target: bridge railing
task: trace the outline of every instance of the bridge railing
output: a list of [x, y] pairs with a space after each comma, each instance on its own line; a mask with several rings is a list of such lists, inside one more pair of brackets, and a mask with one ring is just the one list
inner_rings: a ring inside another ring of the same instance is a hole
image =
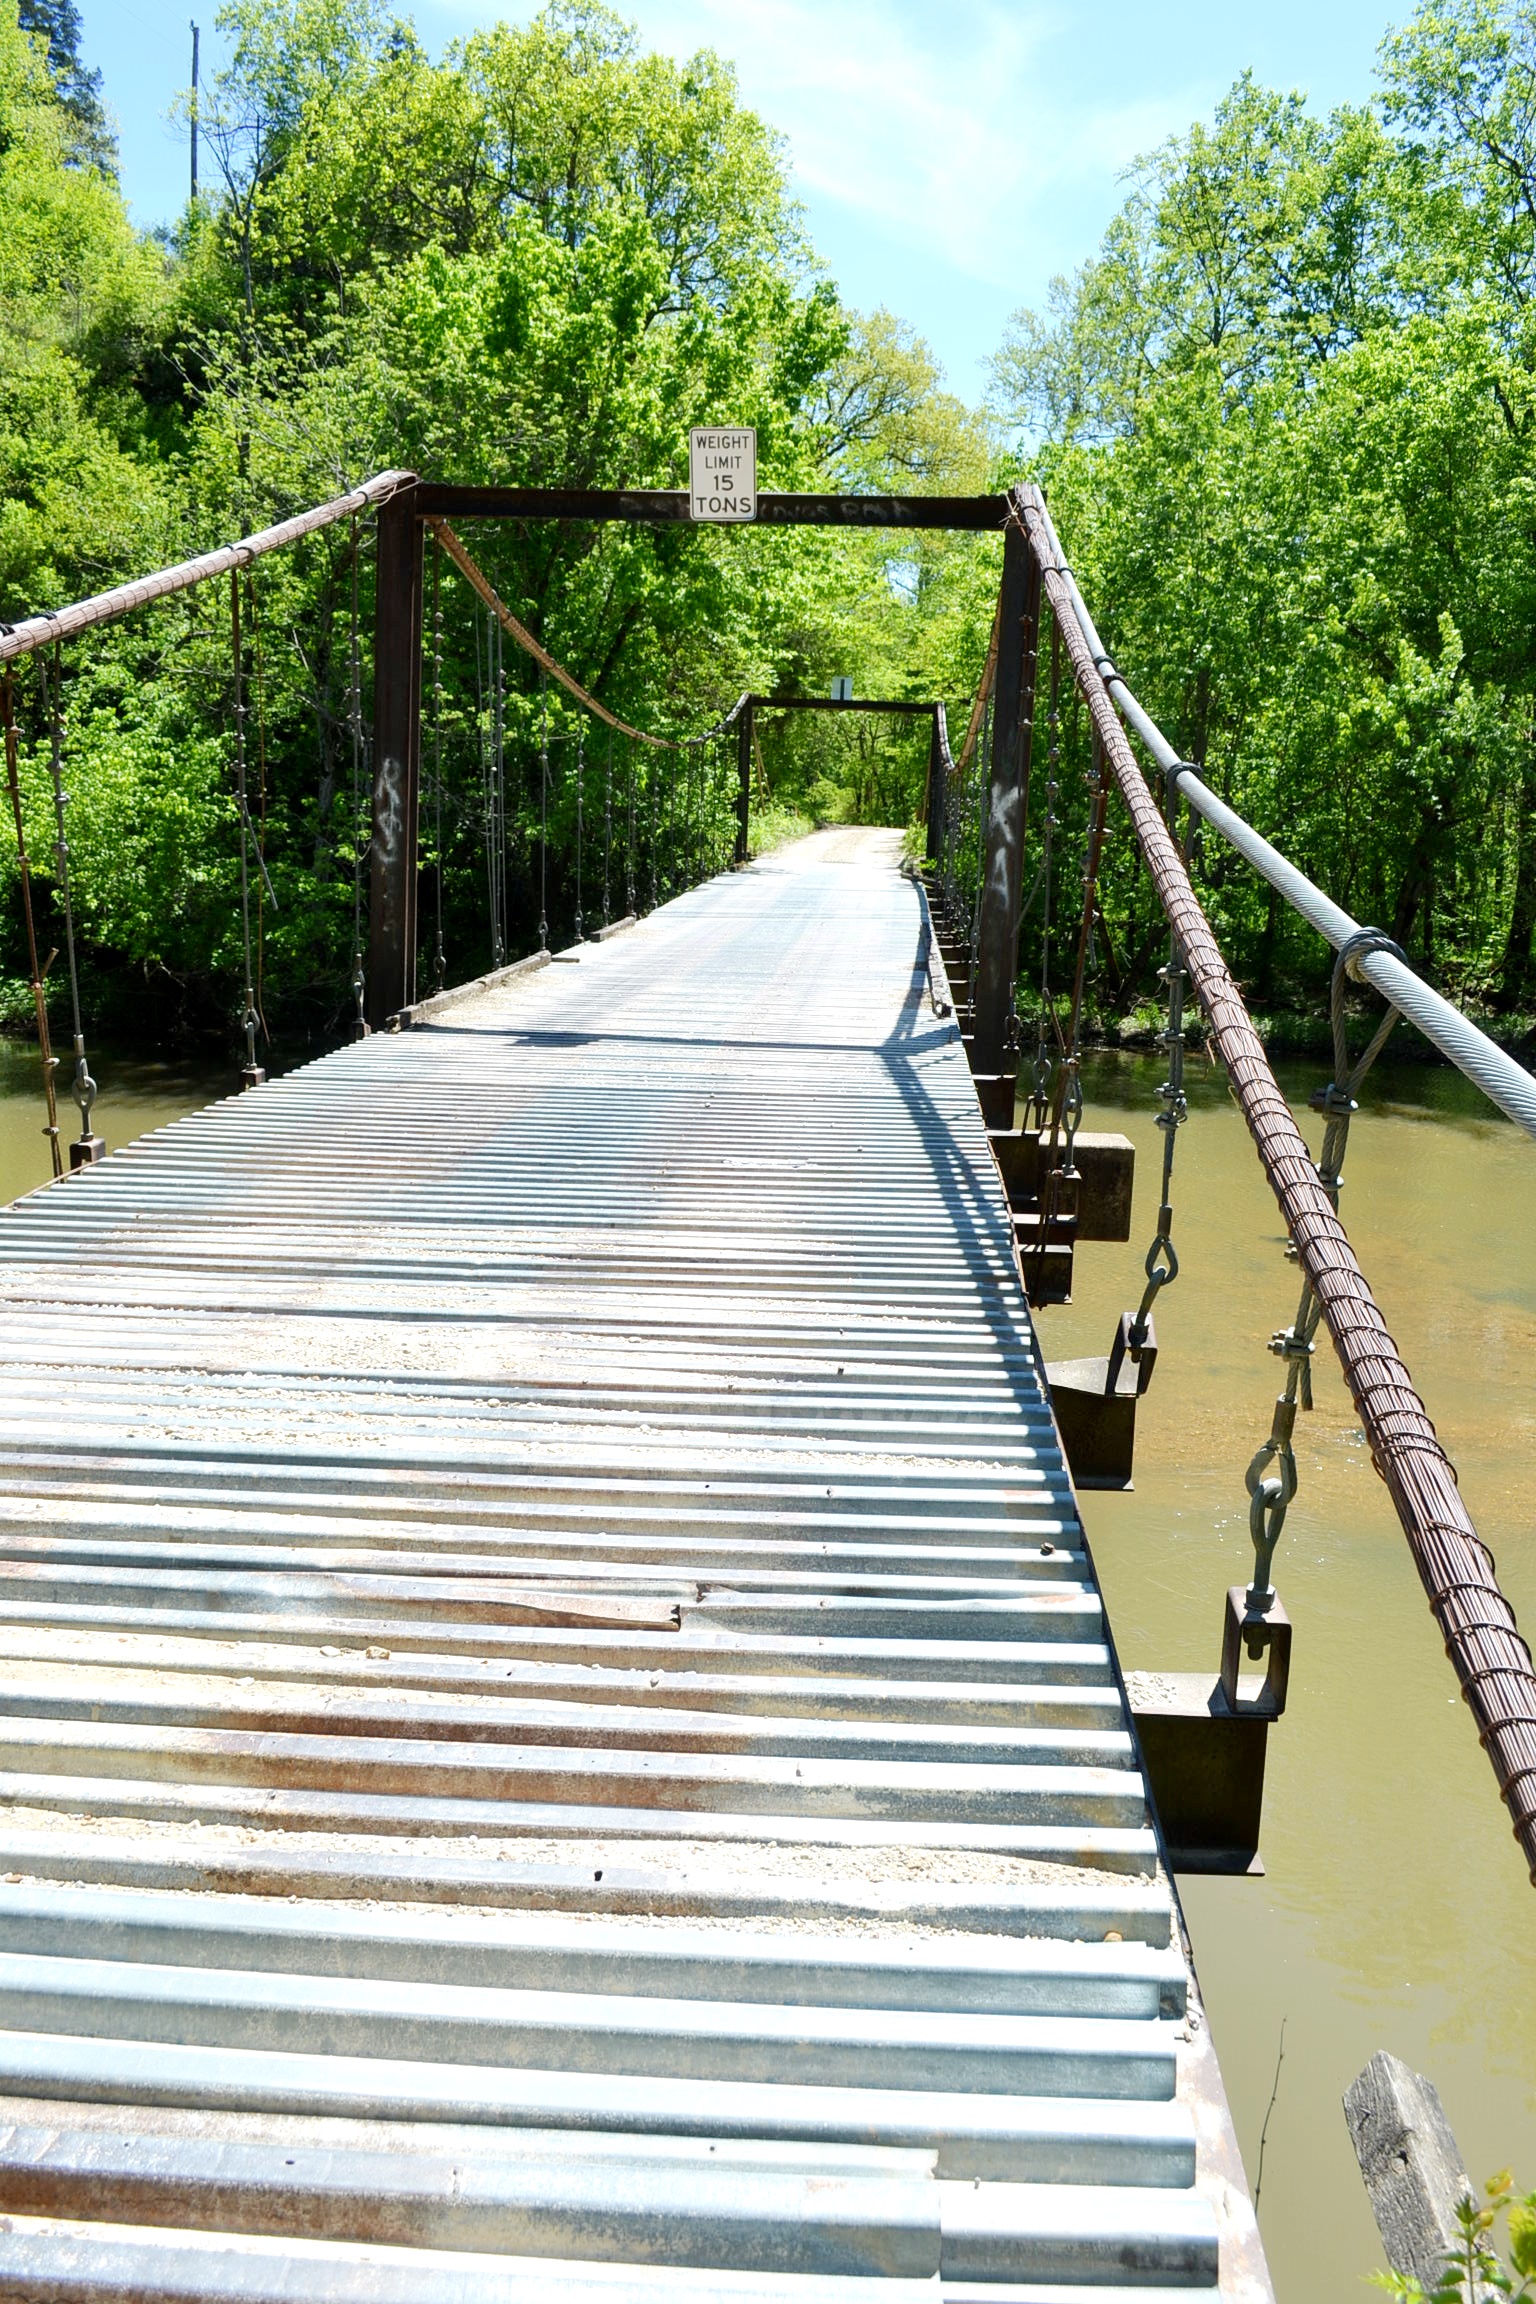
[[[1196, 766], [1184, 761], [1137, 699], [1107, 654], [1070, 567], [1061, 570], [1076, 622], [1107, 691], [1118, 710], [1183, 797], [1335, 950], [1343, 950], [1371, 934], [1210, 789]], [[1496, 1105], [1527, 1132], [1536, 1136], [1536, 1079], [1421, 977], [1400, 955], [1377, 944], [1352, 956], [1352, 969], [1379, 992]]]
[[[1122, 723], [1122, 713], [1193, 808], [1217, 826], [1336, 948], [1363, 934], [1356, 923], [1220, 802], [1154, 726], [1112, 664], [1078, 590], [1040, 489], [1022, 484], [1011, 496], [994, 655], [990, 802], [979, 892], [972, 1065], [991, 1073], [1010, 1053], [1023, 849], [1043, 610], [1090, 719], [1096, 754], [1121, 796], [1185, 972], [1195, 991], [1344, 1375], [1378, 1472], [1385, 1482], [1532, 1875], [1536, 1881], [1536, 1668], [1429, 1416], [1376, 1303], [1325, 1184], [1294, 1119]], [[1536, 1082], [1390, 951], [1366, 950], [1359, 971], [1519, 1123], [1536, 1133]], [[1261, 1652], [1273, 1589], [1261, 1551], [1242, 1628], [1251, 1655]], [[1296, 1391], [1291, 1385], [1278, 1404], [1270, 1457], [1288, 1454]], [[1258, 1547], [1267, 1485], [1261, 1480], [1253, 1522]], [[1293, 1329], [1295, 1353], [1311, 1349]]]
[[[619, 890], [629, 910], [659, 901], [747, 852], [753, 698], [743, 696], [704, 733], [674, 738], [631, 727], [575, 681], [507, 609], [448, 523], [446, 509], [500, 516], [497, 491], [428, 491], [411, 470], [391, 469], [336, 497], [220, 548], [171, 564], [64, 607], [0, 626], [0, 711], [29, 936], [34, 922], [11, 673], [25, 658], [41, 656], [59, 737], [63, 686], [57, 651], [83, 634], [225, 577], [237, 588], [259, 560], [349, 519], [353, 524], [349, 726], [355, 760], [353, 987], [362, 1031], [412, 1009], [420, 975], [443, 986], [442, 887], [446, 863], [469, 886], [465, 857], [483, 829], [493, 968], [525, 948], [508, 916], [520, 904], [545, 944], [554, 922], [610, 926], [610, 865], [620, 861]], [[426, 546], [464, 579], [490, 616], [537, 664], [550, 698], [519, 699], [537, 731], [518, 767], [497, 649], [497, 688], [448, 713], [450, 731], [478, 730], [487, 789], [451, 794], [444, 838], [442, 622], [437, 563], [423, 571]], [[244, 911], [254, 874], [277, 899], [244, 797], [242, 603], [232, 598], [233, 763]], [[42, 974], [34, 953], [32, 972], [56, 1174], [64, 1164]], [[83, 1120], [68, 1165], [100, 1158], [75, 991], [76, 1075]], [[374, 514], [372, 659], [358, 634], [362, 517]], [[62, 814], [52, 851], [76, 986]], [[263, 1078], [253, 1043], [259, 1020], [249, 982], [245, 1006], [248, 1086]], [[597, 723], [606, 723], [605, 758], [589, 758], [583, 811], [583, 743]], [[436, 955], [430, 922], [418, 918], [424, 878], [437, 897]], [[553, 515], [576, 516], [586, 502], [556, 492], [546, 507]], [[508, 857], [522, 870], [515, 904], [508, 904]]]

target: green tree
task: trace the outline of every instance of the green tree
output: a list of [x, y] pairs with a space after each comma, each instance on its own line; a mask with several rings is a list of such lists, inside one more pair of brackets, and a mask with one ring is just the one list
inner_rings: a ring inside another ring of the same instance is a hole
[[[1144, 162], [1096, 261], [1056, 288], [1046, 315], [1019, 314], [995, 363], [996, 405], [1051, 488], [1057, 519], [1120, 663], [1177, 744], [1341, 901], [1380, 922], [1459, 991], [1518, 1005], [1531, 983], [1536, 901], [1536, 584], [1526, 255], [1533, 42], [1530, 10], [1468, 3], [1424, 11], [1386, 47], [1379, 105], [1315, 119], [1300, 100], [1239, 81], [1213, 117]], [[1210, 901], [1260, 999], [1283, 1007], [1316, 999], [1327, 955], [1232, 858], [1206, 850]], [[1109, 903], [1133, 947], [1143, 940], [1140, 877], [1111, 865]]]
[[78, 162], [115, 173], [116, 145], [101, 99], [101, 71], [86, 67], [81, 54], [82, 27], [76, 0], [18, 0], [19, 29], [44, 40], [47, 63], [72, 132], [72, 155]]

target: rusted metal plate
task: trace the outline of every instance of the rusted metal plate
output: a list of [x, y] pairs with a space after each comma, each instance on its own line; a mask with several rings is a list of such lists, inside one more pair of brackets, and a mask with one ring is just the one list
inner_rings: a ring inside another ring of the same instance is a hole
[[[1078, 1130], [1072, 1150], [1079, 1177], [1077, 1192], [1077, 1236], [1083, 1240], [1124, 1242], [1131, 1237], [1135, 1149], [1130, 1139], [1116, 1132]], [[1020, 1213], [1038, 1209], [1045, 1180], [1049, 1140], [1042, 1144], [1039, 1130], [1012, 1128], [1011, 1114], [1007, 1120], [988, 1123], [990, 1140], [1011, 1206]]]
[[1137, 1400], [1137, 1371], [1126, 1363], [1111, 1386], [1108, 1357], [1087, 1357], [1048, 1365], [1047, 1373], [1058, 1429], [1075, 1484], [1080, 1488], [1124, 1490], [1132, 1484]]

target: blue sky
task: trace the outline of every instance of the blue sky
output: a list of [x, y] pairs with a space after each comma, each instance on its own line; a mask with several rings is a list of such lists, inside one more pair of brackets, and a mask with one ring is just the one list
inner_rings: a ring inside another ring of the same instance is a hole
[[[984, 390], [983, 363], [1016, 305], [1040, 302], [1051, 277], [1091, 253], [1120, 196], [1118, 177], [1133, 157], [1205, 114], [1244, 66], [1271, 84], [1304, 89], [1319, 109], [1367, 97], [1381, 34], [1411, 11], [1406, 0], [1312, 0], [1248, 9], [1214, 0], [1013, 0], [695, 0], [621, 0], [649, 45], [680, 55], [711, 45], [736, 62], [745, 99], [785, 135], [814, 240], [851, 304], [889, 306], [927, 335], [956, 390], [973, 400]], [[163, 118], [189, 74], [189, 13], [203, 24], [204, 69], [216, 47], [211, 0], [81, 0], [87, 60], [100, 67], [120, 130], [124, 188], [141, 223], [174, 215], [186, 186], [185, 136]], [[399, 0], [433, 51], [477, 25], [530, 11], [485, 0]]]

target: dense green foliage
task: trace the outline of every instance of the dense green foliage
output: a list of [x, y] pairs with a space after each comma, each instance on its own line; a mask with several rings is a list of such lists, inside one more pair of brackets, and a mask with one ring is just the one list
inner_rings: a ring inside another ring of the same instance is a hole
[[[1530, 1001], [1536, 872], [1536, 9], [1508, 0], [1445, 0], [1384, 42], [1380, 101], [1324, 120], [1243, 78], [1204, 125], [1147, 160], [1099, 252], [1040, 314], [1020, 313], [994, 366], [1001, 408], [1030, 438], [1073, 562], [1118, 661], [1176, 744], [1340, 901], [1393, 934], [1458, 994], [1516, 1010]], [[1317, 993], [1321, 948], [1241, 866], [1207, 842], [1204, 871], [1220, 933], [1261, 1007], [1285, 1009]], [[1150, 904], [1122, 853], [1105, 909], [1132, 951], [1147, 944]]]
[[[690, 423], [755, 423], [766, 487], [966, 489], [1036, 470], [1106, 633], [1132, 681], [1190, 757], [1345, 904], [1391, 931], [1453, 991], [1524, 1019], [1536, 998], [1536, 17], [1528, 0], [1433, 0], [1384, 44], [1378, 99], [1326, 119], [1243, 78], [1213, 116], [1144, 162], [1098, 256], [1009, 329], [989, 419], [948, 397], [927, 348], [890, 314], [850, 312], [808, 246], [774, 133], [740, 104], [728, 63], [649, 56], [616, 16], [574, 0], [433, 54], [377, 0], [232, 0], [220, 17], [227, 63], [200, 99], [204, 194], [167, 236], [130, 229], [73, 0], [21, 0], [0, 16], [0, 617], [11, 619], [263, 523], [392, 464], [463, 481], [678, 485]], [[819, 692], [844, 671], [862, 692], [967, 699], [984, 654], [999, 557], [989, 540], [542, 525], [486, 527], [468, 539], [510, 606], [609, 707], [656, 733], [697, 734], [746, 689]], [[149, 1025], [226, 1025], [239, 1003], [240, 946], [229, 601], [225, 587], [161, 606], [64, 651], [61, 732], [88, 997]], [[271, 883], [258, 891], [261, 990], [272, 1021], [324, 1033], [346, 1018], [365, 775], [372, 541], [364, 523], [262, 563], [244, 599], [250, 781]], [[427, 739], [426, 944], [441, 906], [450, 974], [488, 960], [488, 765], [499, 714], [485, 622], [451, 569], [439, 577], [441, 698]], [[760, 723], [773, 819], [914, 816], [923, 787], [923, 730], [804, 714]], [[616, 905], [633, 790], [642, 899], [679, 864], [688, 809], [724, 830], [732, 765], [724, 747], [691, 760], [618, 746], [610, 794], [606, 735], [582, 738], [587, 920], [607, 848]], [[1198, 861], [1223, 940], [1265, 1012], [1315, 1010], [1326, 955], [1212, 842]], [[534, 933], [541, 703], [532, 664], [508, 649], [503, 727], [507, 942]], [[1163, 940], [1145, 882], [1120, 835], [1110, 845], [1096, 950], [1110, 1004], [1133, 1012], [1149, 991]], [[58, 942], [46, 698], [36, 665], [16, 679], [24, 791], [46, 948]], [[571, 926], [578, 717], [561, 697], [551, 706], [552, 926]], [[1066, 710], [1061, 856], [1082, 824], [1082, 722]], [[362, 757], [350, 703], [354, 594], [362, 635]], [[7, 902], [0, 972], [20, 975], [18, 908]]]
[[[475, 36], [437, 60], [374, 0], [236, 0], [220, 14], [230, 62], [198, 106], [205, 192], [168, 245], [133, 235], [90, 123], [68, 0], [22, 0], [38, 37], [0, 21], [0, 615], [10, 619], [320, 500], [389, 465], [474, 483], [679, 485], [691, 423], [753, 422], [765, 486], [972, 488], [985, 480], [984, 430], [942, 391], [928, 350], [889, 315], [846, 311], [806, 244], [776, 139], [738, 100], [729, 67], [707, 53], [684, 65], [644, 53], [616, 17], [581, 3]], [[611, 709], [658, 733], [705, 730], [745, 687], [818, 690], [842, 669], [902, 694], [975, 680], [996, 547], [938, 542], [897, 558], [882, 538], [542, 526], [486, 528], [468, 539], [508, 604]], [[227, 1018], [239, 992], [228, 589], [220, 586], [103, 630], [65, 653], [62, 697], [74, 884], [97, 1004], [132, 981], [140, 1013]], [[276, 906], [261, 892], [264, 990], [273, 1020], [331, 1028], [348, 1008], [357, 817], [351, 720], [352, 536], [341, 527], [260, 566], [246, 601], [249, 766]], [[483, 620], [451, 568], [440, 577], [442, 706], [427, 740], [427, 943], [435, 934], [437, 823], [449, 971], [487, 960], [486, 763], [497, 720]], [[910, 815], [925, 759], [901, 730], [866, 739], [764, 723], [762, 748], [776, 800]], [[503, 709], [508, 941], [526, 943], [536, 920], [537, 673], [508, 648]], [[613, 801], [625, 826], [632, 778], [642, 845], [654, 827], [677, 868], [698, 761], [619, 747]], [[571, 926], [577, 716], [557, 693], [552, 707], [553, 927]], [[16, 684], [33, 864], [46, 877], [48, 716], [36, 667]], [[594, 917], [607, 737], [585, 735], [586, 917]], [[371, 577], [366, 529], [357, 570], [366, 690]], [[712, 752], [720, 817], [734, 770]]]
[[[1456, 2243], [1432, 2292], [1411, 2275], [1378, 2274], [1373, 2283], [1402, 2304], [1488, 2304], [1495, 2298], [1509, 2299], [1511, 2304], [1529, 2304], [1536, 2292], [1536, 2193], [1518, 2196], [1510, 2173], [1505, 2170], [1488, 2182], [1482, 2202], [1465, 2192], [1456, 2208]], [[1507, 2216], [1508, 2259], [1501, 2256], [1494, 2234], [1499, 2215]]]

